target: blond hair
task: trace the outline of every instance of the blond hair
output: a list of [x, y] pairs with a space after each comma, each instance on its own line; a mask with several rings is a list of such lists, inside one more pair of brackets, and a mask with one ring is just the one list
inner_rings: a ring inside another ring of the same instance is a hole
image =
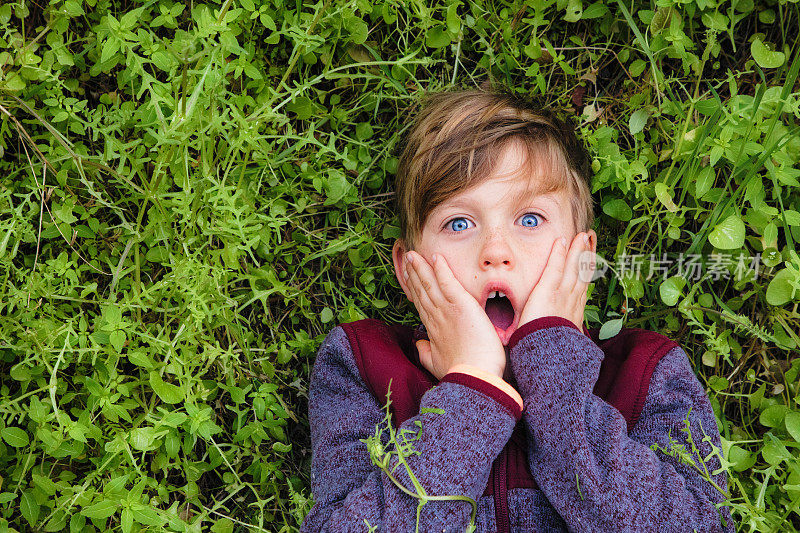
[[502, 90], [473, 89], [430, 93], [423, 98], [422, 106], [403, 142], [395, 182], [395, 204], [398, 214], [402, 239], [410, 250], [421, 233], [429, 213], [451, 197], [480, 183], [493, 174], [499, 156], [511, 142], [520, 141], [526, 150], [525, 171], [531, 178], [527, 193], [544, 194], [568, 189], [576, 231], [589, 231], [594, 221], [593, 200], [589, 189], [590, 173], [590, 156], [578, 139], [572, 126], [558, 118], [552, 111], [533, 104]]

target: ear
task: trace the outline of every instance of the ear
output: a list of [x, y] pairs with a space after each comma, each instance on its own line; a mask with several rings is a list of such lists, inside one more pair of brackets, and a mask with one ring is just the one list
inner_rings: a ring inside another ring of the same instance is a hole
[[406, 245], [402, 239], [397, 239], [394, 244], [392, 250], [392, 258], [396, 277], [402, 289], [406, 295], [409, 301], [413, 302], [410, 290], [407, 285], [404, 276], [406, 264], [405, 263], [404, 256], [407, 251]]
[[597, 236], [596, 232], [592, 229], [586, 232], [588, 234], [590, 238], [589, 242], [591, 249], [592, 253], [596, 253], [597, 247]]

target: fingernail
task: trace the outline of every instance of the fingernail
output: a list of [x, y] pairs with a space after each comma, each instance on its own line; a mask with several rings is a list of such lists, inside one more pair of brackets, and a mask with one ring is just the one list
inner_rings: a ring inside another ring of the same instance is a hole
[[437, 259], [437, 254], [434, 253], [432, 256], [432, 262], [435, 263]]
[[588, 234], [584, 234], [583, 237], [584, 244], [589, 242], [589, 238]]
[[565, 237], [562, 237], [560, 241], [562, 246], [566, 246], [567, 241]]
[[413, 257], [410, 252], [406, 256], [409, 263], [413, 263]]

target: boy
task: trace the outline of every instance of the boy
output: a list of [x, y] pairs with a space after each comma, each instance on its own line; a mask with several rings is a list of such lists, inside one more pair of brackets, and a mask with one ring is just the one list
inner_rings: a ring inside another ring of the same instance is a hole
[[[604, 342], [582, 325], [591, 271], [579, 272], [582, 259], [596, 251], [588, 156], [571, 129], [551, 113], [528, 106], [511, 95], [474, 90], [430, 95], [408, 136], [397, 172], [396, 197], [402, 235], [393, 247], [394, 270], [404, 292], [418, 310], [422, 323], [413, 329], [369, 319], [341, 325], [331, 331], [320, 348], [311, 378], [309, 408], [312, 442], [312, 489], [316, 503], [302, 525], [302, 531], [369, 531], [368, 524], [384, 531], [466, 531], [473, 507], [468, 501], [430, 500], [417, 512], [417, 501], [372, 462], [364, 442], [382, 421], [390, 379], [393, 421], [398, 428], [418, 432], [414, 454], [404, 459], [428, 496], [463, 495], [477, 502], [476, 531], [734, 531], [729, 509], [714, 504], [723, 501], [728, 482], [716, 455], [705, 463], [713, 483], [701, 476], [702, 462], [695, 468], [650, 446], [670, 449], [670, 436], [692, 450], [683, 429], [687, 415], [700, 458], [712, 452], [704, 434], [719, 448], [720, 438], [711, 406], [681, 347], [659, 334], [631, 328]], [[413, 492], [414, 485], [403, 466], [390, 465], [394, 479]]]

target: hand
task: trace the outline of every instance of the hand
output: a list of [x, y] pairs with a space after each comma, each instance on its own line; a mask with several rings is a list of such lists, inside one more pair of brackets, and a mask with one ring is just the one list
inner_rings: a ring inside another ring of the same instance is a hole
[[[592, 249], [592, 239], [597, 237], [581, 232], [574, 237], [567, 252], [564, 242], [567, 238], [559, 238], [554, 241], [543, 273], [531, 292], [521, 314], [519, 322], [519, 327], [536, 318], [547, 316], [558, 316], [571, 321], [582, 331], [583, 318], [587, 297], [587, 289], [595, 267], [595, 255]], [[584, 236], [590, 237], [585, 242]]]
[[421, 340], [417, 342], [421, 364], [439, 380], [458, 364], [470, 364], [501, 377], [505, 369], [506, 359], [504, 348], [493, 324], [480, 304], [454, 276], [444, 257], [439, 255], [432, 266], [418, 253], [411, 251], [406, 254], [405, 280], [413, 296], [413, 301], [426, 328], [430, 341]]

